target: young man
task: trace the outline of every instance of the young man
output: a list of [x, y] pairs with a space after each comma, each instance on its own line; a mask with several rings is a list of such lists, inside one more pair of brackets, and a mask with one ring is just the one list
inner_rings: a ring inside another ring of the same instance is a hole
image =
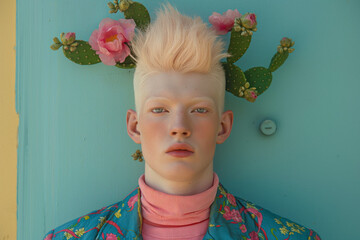
[[139, 186], [122, 201], [90, 213], [67, 223], [49, 232], [44, 239], [99, 239], [104, 240], [127, 239], [269, 239], [321, 239], [314, 231], [301, 226], [240, 198], [236, 198], [223, 187], [213, 169], [213, 161], [216, 145], [224, 142], [230, 134], [233, 122], [233, 111], [224, 111], [225, 75], [219, 60], [229, 55], [224, 51], [224, 43], [218, 40], [214, 31], [209, 29], [200, 19], [183, 16], [168, 4], [162, 11], [158, 12], [156, 21], [143, 33], [138, 33], [132, 45], [137, 65], [134, 77], [134, 86], [136, 110], [127, 110], [127, 132], [134, 142], [141, 144], [145, 163], [145, 173], [139, 179]]

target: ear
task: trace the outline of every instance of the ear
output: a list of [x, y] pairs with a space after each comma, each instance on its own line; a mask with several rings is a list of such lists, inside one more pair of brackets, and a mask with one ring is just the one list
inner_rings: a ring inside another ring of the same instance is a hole
[[137, 114], [134, 110], [130, 109], [127, 112], [126, 120], [127, 126], [127, 130], [128, 134], [132, 140], [136, 143], [140, 144], [141, 142], [140, 137], [140, 133], [137, 128], [138, 124]]
[[231, 110], [225, 111], [227, 112], [222, 113], [221, 120], [221, 125], [216, 139], [216, 143], [219, 144], [223, 143], [229, 136], [232, 128], [233, 122], [233, 113]]

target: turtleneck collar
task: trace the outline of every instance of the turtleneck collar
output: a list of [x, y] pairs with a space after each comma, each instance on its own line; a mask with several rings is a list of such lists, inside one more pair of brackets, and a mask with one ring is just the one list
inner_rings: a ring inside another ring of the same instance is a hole
[[170, 195], [156, 190], [148, 186], [145, 182], [145, 175], [141, 176], [138, 181], [141, 193], [142, 215], [146, 222], [153, 225], [182, 226], [201, 222], [209, 218], [210, 207], [216, 196], [219, 180], [217, 175], [214, 171], [213, 183], [210, 188], [200, 193], [188, 196]]

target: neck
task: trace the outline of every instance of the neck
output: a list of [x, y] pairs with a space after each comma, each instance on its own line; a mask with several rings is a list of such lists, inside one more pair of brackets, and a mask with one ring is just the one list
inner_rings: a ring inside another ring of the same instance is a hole
[[149, 166], [145, 163], [145, 181], [147, 185], [156, 190], [162, 192], [173, 195], [177, 195], [184, 196], [192, 195], [200, 193], [208, 189], [212, 186], [213, 182], [213, 165], [211, 165], [206, 169], [202, 172], [195, 175], [191, 175], [191, 174], [187, 177], [183, 177], [179, 178], [173, 177], [169, 178], [165, 176], [160, 175]]

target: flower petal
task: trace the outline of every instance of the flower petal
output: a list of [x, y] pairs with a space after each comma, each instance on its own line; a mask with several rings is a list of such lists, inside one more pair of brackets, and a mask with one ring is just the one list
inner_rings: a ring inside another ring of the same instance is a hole
[[125, 37], [127, 41], [131, 41], [133, 39], [135, 27], [136, 27], [135, 21], [132, 19], [120, 19], [119, 21], [121, 26], [124, 30], [124, 37]]
[[100, 52], [99, 56], [102, 62], [106, 65], [115, 65], [116, 63], [112, 55], [109, 56], [101, 53]]
[[95, 29], [97, 30], [94, 30], [89, 39], [89, 43], [91, 46], [93, 50], [99, 50], [98, 44], [97, 40], [99, 35], [99, 30]]

